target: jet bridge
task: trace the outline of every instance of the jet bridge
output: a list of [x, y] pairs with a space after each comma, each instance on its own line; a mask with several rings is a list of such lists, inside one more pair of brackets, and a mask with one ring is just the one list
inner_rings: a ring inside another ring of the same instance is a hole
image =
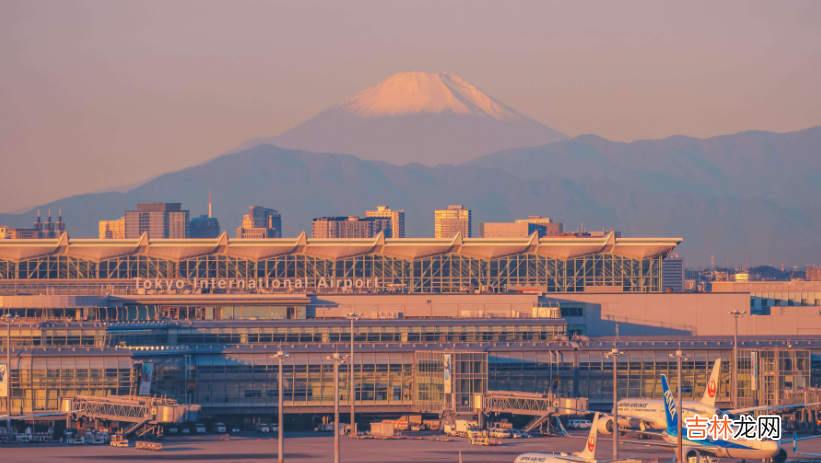
[[544, 394], [523, 392], [499, 391], [489, 391], [485, 394], [476, 394], [474, 398], [476, 411], [480, 413], [508, 413], [516, 415], [527, 415], [534, 416], [532, 421], [522, 428], [523, 432], [528, 432], [540, 426], [554, 416], [573, 416], [586, 413], [579, 411], [588, 409], [589, 400], [585, 398], [572, 398], [560, 397], [551, 393]]
[[91, 396], [78, 396], [70, 398], [63, 398], [61, 406], [61, 411], [68, 413], [67, 420], [104, 420], [131, 423], [123, 429], [125, 435], [135, 433], [140, 436], [148, 432], [153, 431], [158, 434], [162, 434], [162, 425], [187, 421], [196, 421], [201, 407], [197, 405], [185, 405], [179, 404], [173, 399], [138, 396], [109, 396], [105, 397]]

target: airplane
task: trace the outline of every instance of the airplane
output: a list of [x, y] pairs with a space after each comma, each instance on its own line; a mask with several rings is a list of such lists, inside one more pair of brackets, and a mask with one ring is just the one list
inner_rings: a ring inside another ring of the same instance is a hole
[[[761, 440], [740, 438], [731, 438], [727, 440], [713, 439], [709, 436], [703, 440], [688, 439], [687, 434], [687, 425], [682, 423], [682, 452], [684, 461], [690, 461], [691, 457], [698, 461], [702, 461], [702, 456], [710, 456], [718, 458], [728, 458], [742, 460], [760, 460], [764, 462], [783, 463], [787, 458], [787, 453], [780, 445], [779, 441], [768, 439]], [[671, 392], [665, 375], [661, 375], [663, 393], [665, 405], [664, 409], [666, 428], [660, 435], [666, 442], [621, 440], [624, 442], [673, 448], [677, 448], [678, 432], [677, 425], [680, 415], [676, 400]]]
[[[643, 431], [662, 431], [666, 429], [665, 410], [665, 402], [661, 399], [623, 399], [618, 402], [619, 430], [630, 432], [637, 429]], [[693, 416], [732, 415], [767, 410], [800, 407], [814, 404], [789, 404], [774, 406], [767, 406], [753, 407], [724, 410], [714, 407], [718, 390], [718, 380], [720, 369], [721, 359], [717, 359], [714, 364], [701, 401], [683, 400], [683, 414], [685, 419]], [[599, 432], [610, 435], [613, 431], [613, 415], [606, 415], [599, 422]]]
[[599, 419], [599, 413], [596, 413], [593, 420], [589, 435], [586, 441], [582, 452], [570, 454], [563, 453], [557, 454], [537, 453], [533, 452], [520, 455], [514, 460], [514, 463], [565, 463], [569, 462], [576, 463], [611, 463], [631, 459], [633, 457], [614, 460], [596, 460], [595, 455], [597, 440], [597, 422]]

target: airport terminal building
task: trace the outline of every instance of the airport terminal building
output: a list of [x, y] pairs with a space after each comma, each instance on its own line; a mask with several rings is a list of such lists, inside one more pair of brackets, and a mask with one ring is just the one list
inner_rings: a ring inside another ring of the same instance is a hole
[[[676, 375], [671, 352], [685, 351], [684, 392], [699, 399], [714, 359], [723, 358], [718, 402], [730, 401], [734, 321], [726, 312], [750, 310], [750, 293], [680, 294], [663, 293], [662, 262], [681, 239], [542, 237], [507, 239], [383, 239], [306, 239], [304, 234], [296, 238], [229, 240], [225, 234], [215, 239], [69, 240], [65, 235], [55, 240], [0, 240], [0, 315], [15, 315], [2, 339], [1, 364], [11, 343], [11, 415], [59, 410], [61, 399], [81, 395], [114, 396], [144, 392], [202, 406], [203, 416], [247, 421], [276, 414], [278, 361], [270, 356], [280, 350], [290, 353], [283, 366], [285, 412], [322, 415], [333, 411], [333, 364], [326, 356], [354, 350], [354, 400], [359, 414], [470, 413], [476, 411], [475, 397], [506, 391], [589, 398], [591, 408], [608, 409], [612, 402], [612, 361], [605, 356], [614, 346], [627, 353], [618, 359], [619, 390], [624, 397], [661, 397], [659, 374]], [[739, 406], [778, 403], [821, 381], [813, 353], [821, 350], [821, 337], [802, 335], [800, 330], [818, 322], [798, 314], [749, 315], [739, 323]], [[350, 403], [348, 365], [341, 365], [341, 405]]]

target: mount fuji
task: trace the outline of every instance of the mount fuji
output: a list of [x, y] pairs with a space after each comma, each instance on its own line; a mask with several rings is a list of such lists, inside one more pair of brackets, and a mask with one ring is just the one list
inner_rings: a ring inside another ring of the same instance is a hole
[[444, 163], [454, 165], [505, 149], [537, 146], [568, 139], [565, 135], [519, 113], [508, 106], [489, 96], [459, 77], [448, 73], [405, 72], [397, 74], [331, 107], [312, 118], [276, 137], [250, 139], [232, 152], [237, 152], [262, 144], [269, 144], [284, 148], [310, 151], [352, 154], [362, 159], [384, 161], [400, 165], [418, 163], [432, 166]]

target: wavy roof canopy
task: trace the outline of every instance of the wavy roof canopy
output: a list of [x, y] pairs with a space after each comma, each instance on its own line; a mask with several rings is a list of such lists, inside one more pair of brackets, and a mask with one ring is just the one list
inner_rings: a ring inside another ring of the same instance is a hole
[[85, 239], [71, 240], [64, 234], [60, 239], [42, 240], [0, 240], [0, 260], [18, 262], [42, 257], [64, 255], [97, 262], [132, 255], [145, 255], [171, 261], [180, 261], [208, 255], [223, 255], [244, 260], [259, 261], [286, 255], [304, 255], [326, 260], [339, 260], [362, 255], [381, 255], [406, 260], [413, 260], [439, 255], [450, 254], [488, 260], [520, 254], [535, 254], [550, 258], [565, 260], [601, 253], [639, 260], [668, 255], [681, 242], [682, 238], [615, 238], [613, 232], [602, 238], [537, 238], [535, 234], [525, 238], [500, 239], [464, 238], [459, 235], [447, 239], [429, 238], [386, 238], [381, 234], [374, 238], [356, 239], [306, 239], [304, 232], [295, 238], [265, 239], [228, 239], [226, 232], [214, 239], [148, 239], [145, 235], [137, 240], [105, 240]]

